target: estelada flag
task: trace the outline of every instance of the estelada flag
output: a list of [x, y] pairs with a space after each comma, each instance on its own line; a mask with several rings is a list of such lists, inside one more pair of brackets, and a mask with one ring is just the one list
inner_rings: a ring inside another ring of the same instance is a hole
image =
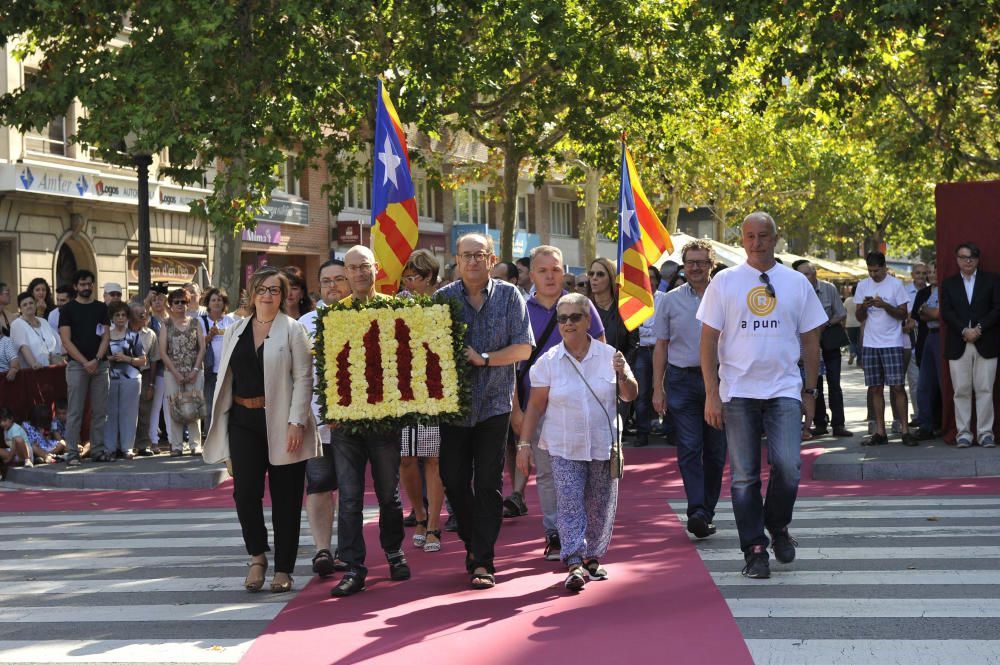
[[633, 160], [623, 140], [619, 205], [618, 268], [618, 304], [620, 316], [628, 330], [634, 330], [654, 313], [654, 302], [648, 270], [663, 254], [673, 252], [673, 247], [669, 233], [659, 220], [643, 191]]
[[418, 214], [405, 134], [396, 111], [387, 93], [379, 80], [374, 140], [374, 172], [372, 184], [372, 249], [379, 266], [374, 287], [379, 293], [396, 294], [404, 267], [418, 240]]

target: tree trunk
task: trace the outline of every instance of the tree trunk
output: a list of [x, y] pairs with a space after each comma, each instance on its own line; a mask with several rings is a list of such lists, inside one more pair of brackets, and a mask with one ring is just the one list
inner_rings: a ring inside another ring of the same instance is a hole
[[716, 240], [725, 243], [727, 242], [726, 233], [728, 226], [726, 221], [729, 213], [729, 208], [717, 208], [713, 210], [716, 217]]
[[501, 260], [510, 262], [514, 261], [513, 252], [513, 244], [515, 229], [519, 167], [524, 157], [522, 152], [514, 146], [512, 141], [508, 141], [503, 150], [503, 198], [501, 232]]
[[238, 303], [240, 290], [241, 249], [242, 241], [241, 234], [219, 231], [216, 236], [213, 263], [213, 285], [223, 289], [229, 294], [232, 300]]
[[604, 172], [597, 168], [585, 167], [586, 179], [584, 192], [585, 204], [584, 216], [579, 228], [581, 264], [588, 267], [597, 256], [597, 234], [599, 207], [600, 182]]
[[680, 188], [673, 184], [670, 188], [670, 198], [667, 219], [667, 231], [672, 234], [677, 233], [677, 227], [681, 203]]

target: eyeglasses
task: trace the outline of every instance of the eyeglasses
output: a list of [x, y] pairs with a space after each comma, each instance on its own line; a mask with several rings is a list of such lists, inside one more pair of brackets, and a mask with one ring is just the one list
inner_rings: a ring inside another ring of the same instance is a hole
[[178, 305], [185, 306], [187, 305], [187, 301], [183, 300], [174, 300], [170, 302], [171, 306], [176, 306]]
[[712, 261], [708, 260], [684, 260], [684, 265], [689, 268], [693, 268], [697, 267], [704, 268], [708, 268], [712, 266]]
[[595, 277], [606, 277], [608, 273], [601, 271], [591, 271], [587, 273], [587, 276], [592, 278]]
[[458, 255], [461, 260], [466, 263], [481, 263], [487, 260], [490, 255], [485, 252], [476, 252], [474, 253], [463, 253]]
[[958, 260], [963, 260], [968, 261], [978, 259], [978, 257], [971, 255], [956, 255]]
[[577, 313], [557, 315], [556, 319], [559, 324], [565, 324], [570, 322], [575, 323], [579, 323], [584, 317], [584, 313]]
[[374, 269], [374, 264], [368, 263], [362, 263], [355, 265], [346, 265], [345, 267], [347, 271], [353, 273], [370, 272]]
[[401, 279], [405, 282], [410, 284], [426, 278], [424, 276], [417, 274], [419, 275], [411, 275], [405, 276]]
[[773, 286], [767, 273], [760, 273], [759, 279], [765, 286], [765, 290], [769, 297], [776, 299], [776, 294]]
[[322, 278], [320, 281], [321, 286], [327, 287], [346, 282], [347, 278], [343, 276], [339, 276], [334, 278]]
[[581, 282], [577, 282], [577, 287], [580, 288], [586, 288], [589, 283], [588, 281], [579, 281]]
[[273, 296], [277, 296], [281, 294], [281, 286], [274, 286], [268, 287], [264, 286], [260, 286], [255, 289], [255, 293], [260, 296], [267, 294], [269, 294]]

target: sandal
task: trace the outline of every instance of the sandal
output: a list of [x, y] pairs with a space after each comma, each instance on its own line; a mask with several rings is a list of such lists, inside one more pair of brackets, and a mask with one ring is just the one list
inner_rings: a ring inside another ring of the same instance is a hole
[[583, 588], [586, 582], [582, 566], [576, 565], [569, 570], [569, 573], [564, 583], [566, 589], [573, 592], [578, 592]]
[[[264, 578], [268, 565], [266, 561], [259, 562], [252, 561], [247, 564], [250, 569], [244, 583], [245, 589], [249, 592], [257, 592], [261, 590], [264, 584]], [[251, 574], [253, 571], [254, 567], [261, 567], [261, 575], [259, 579], [251, 580]]]
[[[291, 591], [294, 579], [289, 574], [285, 573], [276, 572], [271, 584], [270, 589], [272, 593], [282, 593]], [[278, 581], [278, 575], [284, 575], [287, 579], [284, 581]]]
[[412, 538], [413, 545], [418, 548], [423, 548], [426, 542], [428, 519], [421, 520], [416, 520], [415, 525], [417, 529], [423, 528], [425, 533], [417, 533], [415, 532]]
[[312, 571], [317, 574], [320, 578], [325, 578], [333, 574], [335, 567], [335, 563], [333, 557], [328, 549], [320, 549], [312, 559]]
[[471, 586], [475, 589], [484, 589], [493, 588], [496, 584], [494, 575], [488, 572], [486, 568], [482, 567], [478, 567], [471, 573]]
[[[426, 535], [428, 540], [424, 543], [423, 550], [425, 552], [436, 552], [440, 551], [442, 547], [441, 538], [441, 530], [430, 530]], [[432, 536], [436, 541], [429, 540]]]
[[589, 580], [593, 581], [598, 580], [604, 580], [608, 579], [608, 573], [606, 569], [602, 567], [597, 559], [590, 559], [585, 564], [586, 573]]

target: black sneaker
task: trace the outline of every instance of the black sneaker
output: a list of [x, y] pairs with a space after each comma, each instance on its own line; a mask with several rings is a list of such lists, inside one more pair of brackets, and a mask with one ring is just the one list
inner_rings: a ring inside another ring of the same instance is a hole
[[445, 532], [457, 532], [458, 530], [457, 519], [454, 515], [450, 515], [446, 521], [444, 528]]
[[696, 514], [688, 519], [687, 524], [687, 531], [691, 533], [700, 539], [706, 538], [715, 533], [715, 527], [706, 518], [701, 515]]
[[918, 445], [918, 441], [911, 433], [907, 432], [907, 433], [902, 434], [901, 441], [902, 445], [910, 447], [914, 447]]
[[142, 448], [137, 451], [136, 455], [143, 457], [155, 456], [157, 454], [148, 448]]
[[331, 590], [330, 595], [333, 597], [343, 597], [355, 594], [365, 589], [365, 577], [359, 573], [353, 571], [345, 574], [339, 583]]
[[503, 518], [512, 518], [522, 516], [528, 514], [528, 509], [522, 495], [518, 492], [514, 492], [503, 500]]
[[546, 536], [546, 545], [543, 554], [545, 560], [552, 561], [559, 561], [561, 557], [561, 543], [558, 533], [554, 534], [550, 534]]
[[415, 527], [417, 520], [415, 511], [411, 509], [411, 511], [403, 520], [403, 527]]
[[817, 426], [809, 430], [813, 436], [822, 436], [828, 434], [829, 430], [826, 426]]
[[402, 552], [389, 556], [388, 560], [390, 572], [390, 578], [394, 581], [402, 581], [410, 579], [411, 573], [408, 563]]
[[786, 526], [781, 532], [771, 533], [772, 541], [772, 547], [777, 561], [784, 564], [790, 563], [794, 561], [796, 554], [795, 548], [798, 543], [795, 539], [791, 537]]
[[743, 575], [749, 578], [756, 579], [767, 579], [770, 577], [769, 558], [766, 549], [763, 545], [754, 545], [749, 552], [745, 554], [745, 559], [746, 563], [742, 571]]
[[916, 429], [913, 433], [913, 438], [917, 441], [924, 441], [931, 440], [937, 437], [933, 431], [922, 429]]

